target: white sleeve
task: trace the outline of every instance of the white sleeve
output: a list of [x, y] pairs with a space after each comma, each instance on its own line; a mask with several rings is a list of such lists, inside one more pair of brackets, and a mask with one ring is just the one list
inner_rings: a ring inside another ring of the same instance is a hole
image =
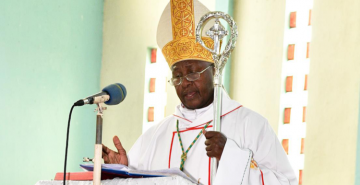
[[138, 165], [141, 152], [142, 141], [143, 139], [143, 135], [141, 135], [134, 144], [131, 148], [127, 155], [128, 159], [129, 166], [128, 164], [128, 166], [134, 169], [138, 169]]
[[220, 160], [219, 163], [214, 185], [229, 184], [238, 184], [236, 185], [244, 184], [249, 184], [243, 181], [246, 180], [249, 175], [250, 164], [252, 156], [252, 152], [247, 149], [243, 149], [239, 148], [237, 144], [231, 139], [227, 139], [227, 141]]
[[143, 134], [138, 138], [128, 153], [128, 160], [129, 164], [128, 166], [134, 169], [143, 170], [145, 170], [143, 158], [144, 157], [143, 153], [144, 154], [148, 146], [152, 145], [151, 144], [152, 139], [151, 139], [155, 132], [157, 128], [160, 124], [158, 124], [151, 127]]
[[[228, 138], [218, 167], [218, 168], [214, 185], [223, 184], [232, 184], [255, 185], [265, 185], [263, 184], [272, 185], [297, 185], [296, 177], [285, 153], [278, 139], [267, 121], [260, 123], [253, 123], [253, 121], [261, 121], [257, 119], [249, 122], [246, 128], [246, 132], [244, 148], [240, 148], [238, 144], [233, 140]], [[253, 157], [259, 168], [250, 168], [250, 164]]]

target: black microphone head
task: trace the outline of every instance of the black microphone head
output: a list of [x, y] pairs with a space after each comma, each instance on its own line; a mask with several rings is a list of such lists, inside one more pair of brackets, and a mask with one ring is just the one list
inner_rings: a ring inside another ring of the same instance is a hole
[[125, 86], [119, 83], [114, 83], [116, 84], [112, 84], [106, 87], [101, 91], [103, 91], [109, 94], [110, 98], [108, 101], [104, 102], [105, 104], [110, 105], [116, 105], [120, 103], [125, 99], [127, 92]]

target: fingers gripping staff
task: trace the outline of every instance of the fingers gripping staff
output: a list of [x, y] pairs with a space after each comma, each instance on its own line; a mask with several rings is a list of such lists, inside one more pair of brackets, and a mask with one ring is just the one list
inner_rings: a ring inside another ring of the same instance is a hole
[[222, 153], [226, 143], [227, 139], [221, 132], [207, 131], [206, 132], [205, 130], [204, 135], [206, 138], [205, 144], [206, 146], [207, 155], [210, 157], [214, 157], [219, 161], [220, 161]]
[[[232, 51], [235, 47], [236, 40], [238, 35], [237, 26], [234, 20], [228, 15], [222, 12], [215, 11], [205, 14], [200, 20], [196, 28], [196, 42], [200, 43], [202, 47], [211, 52], [215, 64], [214, 85], [214, 100], [213, 104], [214, 108], [214, 124], [213, 131], [220, 132], [220, 121], [222, 98], [221, 90], [222, 86], [222, 71]], [[211, 19], [215, 19], [215, 24], [206, 33], [214, 42], [214, 48], [212, 49], [207, 47], [203, 41], [201, 33], [204, 26]], [[220, 49], [221, 41], [228, 33], [225, 29], [221, 24], [219, 20], [220, 18], [225, 20], [229, 25], [231, 29], [230, 38], [224, 50], [221, 54]], [[212, 158], [211, 165], [211, 182], [214, 182], [215, 177], [217, 168], [217, 163], [216, 158]]]

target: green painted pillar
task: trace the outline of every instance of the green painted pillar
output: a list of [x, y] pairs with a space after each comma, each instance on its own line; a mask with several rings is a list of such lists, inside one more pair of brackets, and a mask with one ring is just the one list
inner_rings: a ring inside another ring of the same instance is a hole
[[[233, 17], [233, 8], [234, 0], [216, 0], [216, 11], [221, 11], [228, 14]], [[231, 68], [231, 56], [228, 60], [223, 72], [223, 84], [227, 92], [230, 92], [230, 86]], [[223, 25], [227, 25], [227, 30], [231, 30], [230, 29], [228, 25], [225, 21], [221, 21], [221, 22]], [[225, 46], [227, 42], [222, 43], [222, 47], [224, 47]], [[229, 35], [228, 37], [225, 39], [229, 39]]]
[[[34, 184], [39, 180], [49, 180], [54, 178], [56, 173], [63, 171], [64, 155], [67, 122], [70, 109], [75, 101], [99, 91], [101, 62], [102, 56], [102, 35], [103, 1], [73, 0], [13, 0], [0, 2], [0, 95], [1, 99], [0, 124], [0, 158], [2, 162], [0, 169], [0, 184]], [[94, 153], [95, 131], [95, 120], [94, 105], [74, 109], [70, 134], [70, 140], [68, 156], [68, 171], [80, 171], [79, 165], [82, 161], [82, 157], [93, 157]]]

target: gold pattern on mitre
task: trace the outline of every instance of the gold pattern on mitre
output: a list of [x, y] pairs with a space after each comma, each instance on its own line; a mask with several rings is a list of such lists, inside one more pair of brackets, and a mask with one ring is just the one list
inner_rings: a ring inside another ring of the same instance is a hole
[[194, 13], [194, 7], [193, 0], [171, 0], [170, 4], [171, 8], [171, 14], [172, 28], [173, 38], [174, 40], [180, 38], [188, 36], [195, 36], [194, 31], [195, 33], [195, 23], [194, 18], [195, 20]]
[[[164, 56], [170, 67], [177, 62], [184, 60], [201, 60], [209, 62], [214, 63], [211, 53], [200, 45], [200, 44], [195, 42], [195, 37], [183, 37], [179, 39], [176, 39], [170, 42], [163, 47], [162, 52]], [[213, 44], [214, 44], [212, 39], [204, 36], [203, 40], [207, 47], [212, 48], [213, 48]]]
[[[172, 40], [162, 47], [162, 52], [170, 68], [174, 64], [180, 61], [187, 60], [200, 60], [209, 62], [214, 63], [212, 58], [212, 54], [207, 50], [203, 48], [200, 44], [196, 42], [195, 37], [195, 25], [194, 4], [194, 0], [170, 0], [171, 14]], [[208, 48], [213, 48], [214, 43], [212, 39], [208, 37], [203, 37], [203, 41]]]

